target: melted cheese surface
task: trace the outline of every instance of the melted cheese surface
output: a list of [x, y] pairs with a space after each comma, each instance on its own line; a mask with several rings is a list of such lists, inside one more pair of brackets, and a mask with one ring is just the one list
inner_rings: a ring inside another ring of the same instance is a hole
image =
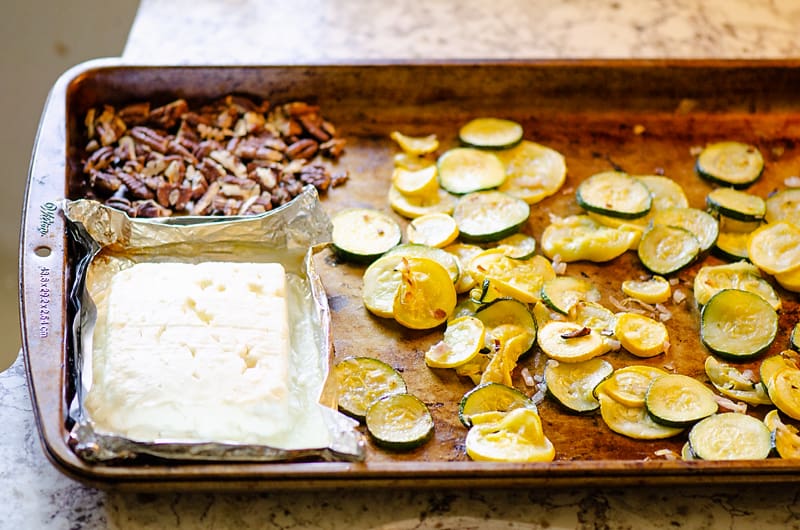
[[197, 264], [175, 263], [139, 263], [116, 274], [98, 306], [98, 318], [93, 337], [92, 364], [92, 383], [85, 405], [97, 429], [137, 440], [177, 440], [267, 444], [284, 436], [291, 425], [289, 360], [290, 354], [290, 329], [287, 299], [286, 273], [282, 265], [275, 263], [204, 262]]

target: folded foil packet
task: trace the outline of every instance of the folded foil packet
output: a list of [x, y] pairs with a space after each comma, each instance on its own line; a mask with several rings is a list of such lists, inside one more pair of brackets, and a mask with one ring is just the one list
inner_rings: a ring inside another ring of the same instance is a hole
[[330, 242], [331, 224], [311, 186], [292, 202], [272, 211], [253, 217], [136, 219], [92, 200], [64, 201], [63, 206], [76, 259], [74, 288], [71, 293], [73, 354], [69, 360], [74, 396], [69, 407], [70, 447], [86, 461], [104, 461], [148, 456], [184, 460], [245, 461], [281, 461], [303, 459], [363, 461], [366, 445], [355, 421], [337, 411], [336, 383], [330, 369], [333, 356], [329, 306], [312, 257]]

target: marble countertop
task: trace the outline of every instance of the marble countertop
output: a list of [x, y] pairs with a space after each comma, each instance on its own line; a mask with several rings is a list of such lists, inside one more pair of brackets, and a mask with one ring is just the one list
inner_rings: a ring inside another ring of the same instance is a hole
[[[247, 0], [142, 0], [123, 57], [146, 63], [292, 64], [370, 59], [435, 58], [659, 58], [663, 57], [744, 58], [800, 57], [800, 4], [795, 0], [560, 0], [445, 0], [376, 2], [368, 0], [294, 0], [290, 2]], [[0, 377], [0, 487], [6, 501], [0, 517], [0, 528], [140, 529], [161, 528], [206, 529], [234, 528], [327, 529], [620, 529], [625, 528], [800, 529], [800, 486], [761, 485], [600, 489], [596, 488], [549, 489], [397, 491], [389, 490], [239, 494], [133, 494], [92, 490], [62, 475], [43, 456], [32, 412], [21, 358]]]

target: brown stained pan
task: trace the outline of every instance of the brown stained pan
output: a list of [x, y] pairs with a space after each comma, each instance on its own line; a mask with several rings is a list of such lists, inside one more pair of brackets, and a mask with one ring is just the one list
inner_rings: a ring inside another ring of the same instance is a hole
[[[597, 415], [573, 416], [546, 401], [540, 408], [546, 433], [556, 447], [556, 461], [548, 464], [492, 464], [471, 462], [464, 454], [465, 430], [457, 420], [457, 403], [470, 385], [447, 370], [428, 370], [423, 361], [424, 350], [441, 337], [441, 330], [414, 332], [368, 314], [359, 300], [363, 267], [341, 263], [329, 254], [320, 256], [320, 272], [331, 301], [336, 356], [363, 355], [379, 357], [402, 371], [410, 391], [428, 403], [436, 422], [435, 439], [412, 453], [394, 454], [370, 447], [364, 464], [311, 462], [271, 464], [177, 463], [89, 464], [77, 458], [67, 446], [65, 420], [72, 391], [68, 376], [72, 348], [67, 293], [72, 285], [73, 261], [66, 243], [63, 216], [53, 208], [53, 201], [81, 196], [77, 180], [83, 116], [90, 106], [146, 100], [163, 103], [179, 97], [202, 101], [233, 92], [253, 94], [278, 102], [297, 99], [317, 102], [349, 143], [339, 165], [352, 175], [348, 184], [330, 191], [322, 200], [329, 213], [348, 206], [370, 206], [389, 211], [386, 197], [395, 149], [388, 136], [393, 129], [410, 134], [436, 133], [446, 148], [454, 145], [457, 128], [469, 118], [484, 115], [507, 117], [522, 122], [527, 137], [563, 152], [569, 169], [563, 192], [535, 206], [525, 231], [538, 237], [552, 214], [578, 213], [572, 192], [581, 179], [601, 170], [619, 168], [634, 174], [663, 173], [682, 184], [693, 206], [702, 207], [709, 186], [694, 174], [692, 148], [714, 140], [733, 139], [756, 144], [768, 159], [764, 177], [750, 189], [763, 196], [782, 186], [784, 178], [800, 173], [800, 61], [584, 61], [428, 63], [254, 67], [152, 67], [121, 64], [117, 59], [85, 63], [66, 73], [53, 88], [42, 118], [29, 176], [21, 242], [21, 304], [24, 352], [36, 419], [46, 452], [56, 466], [69, 475], [96, 486], [146, 490], [173, 489], [267, 489], [396, 486], [405, 487], [640, 484], [794, 481], [800, 479], [800, 463], [778, 459], [750, 462], [680, 462], [657, 457], [655, 451], [666, 448], [679, 452], [686, 434], [667, 441], [636, 441], [611, 433]], [[642, 361], [620, 352], [606, 356], [615, 367], [638, 362], [668, 367], [701, 378], [706, 353], [698, 339], [698, 311], [690, 295], [668, 323], [673, 344], [669, 354]], [[618, 295], [621, 280], [644, 273], [631, 252], [608, 265], [570, 264], [569, 273], [585, 272], [600, 286], [607, 304], [609, 295]], [[800, 318], [797, 295], [780, 290], [785, 306], [781, 314], [781, 331], [770, 353], [777, 353], [788, 344], [788, 330]], [[533, 353], [520, 364], [540, 374], [543, 360]], [[678, 275], [688, 295], [698, 264]], [[517, 373], [516, 385], [525, 388]]]

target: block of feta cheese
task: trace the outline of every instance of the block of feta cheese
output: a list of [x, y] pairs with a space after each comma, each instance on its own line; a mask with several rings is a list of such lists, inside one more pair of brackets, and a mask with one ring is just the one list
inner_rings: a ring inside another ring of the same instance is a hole
[[93, 337], [92, 360], [92, 384], [86, 399], [86, 409], [98, 430], [141, 441], [172, 440], [267, 444], [289, 426], [289, 377], [290, 331], [285, 270], [279, 263], [202, 262], [197, 264], [147, 262], [136, 264], [115, 274], [98, 307], [98, 318]]

